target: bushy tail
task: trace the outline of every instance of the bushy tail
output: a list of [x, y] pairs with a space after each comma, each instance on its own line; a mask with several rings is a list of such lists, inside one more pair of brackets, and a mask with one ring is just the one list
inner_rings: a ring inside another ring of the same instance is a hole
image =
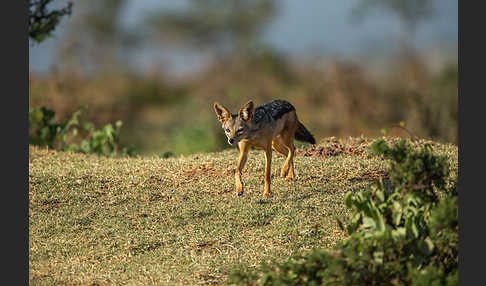
[[312, 134], [308, 131], [302, 123], [298, 122], [298, 126], [295, 135], [295, 139], [300, 141], [307, 142], [313, 144], [317, 143], [316, 142], [315, 139]]

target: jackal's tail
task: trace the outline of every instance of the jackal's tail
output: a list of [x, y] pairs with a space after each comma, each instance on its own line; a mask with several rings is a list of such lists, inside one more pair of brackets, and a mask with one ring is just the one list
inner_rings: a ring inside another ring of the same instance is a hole
[[302, 123], [298, 122], [298, 126], [296, 131], [295, 134], [295, 139], [300, 141], [307, 142], [313, 144], [317, 143], [316, 142], [314, 137], [313, 136], [306, 128]]

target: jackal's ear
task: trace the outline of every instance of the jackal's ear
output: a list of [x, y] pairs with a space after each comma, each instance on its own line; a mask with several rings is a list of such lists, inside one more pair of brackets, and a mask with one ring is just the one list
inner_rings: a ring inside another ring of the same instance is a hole
[[254, 106], [252, 101], [250, 100], [242, 106], [238, 114], [239, 119], [240, 119], [247, 122], [251, 121], [253, 114]]
[[231, 118], [231, 114], [229, 110], [223, 106], [218, 102], [214, 102], [214, 103], [213, 107], [219, 121], [222, 123], [226, 122], [227, 120]]

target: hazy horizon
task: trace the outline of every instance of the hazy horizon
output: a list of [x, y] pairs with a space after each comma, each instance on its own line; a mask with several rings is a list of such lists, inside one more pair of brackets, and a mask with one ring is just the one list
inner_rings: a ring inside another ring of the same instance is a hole
[[[402, 30], [397, 16], [379, 9], [372, 10], [360, 23], [353, 23], [352, 19], [351, 10], [357, 4], [358, 0], [349, 0], [336, 2], [324, 1], [310, 1], [305, 3], [288, 0], [278, 2], [277, 14], [262, 34], [261, 41], [291, 59], [303, 60], [313, 57], [326, 57], [352, 59], [367, 57], [384, 57], [392, 55], [396, 50], [396, 46], [402, 34]], [[436, 11], [430, 18], [418, 25], [414, 45], [419, 51], [424, 51], [430, 54], [441, 53], [456, 57], [457, 53], [458, 31], [458, 2], [451, 0], [435, 1]], [[152, 49], [141, 49], [132, 65], [140, 70], [149, 69], [154, 57], [162, 57], [162, 61], [168, 70], [180, 73], [191, 72], [199, 67], [201, 57], [188, 54], [169, 52], [162, 53]], [[39, 73], [47, 72], [55, 62], [54, 60], [57, 45], [61, 42], [65, 24], [75, 15], [63, 19], [53, 37], [38, 45], [29, 44], [29, 71]], [[185, 1], [173, 2], [167, 0], [161, 1], [137, 1], [129, 0], [124, 8], [121, 24], [133, 28], [147, 12], [155, 8], [174, 9], [183, 9]], [[73, 14], [76, 14], [76, 1], [74, 1]]]

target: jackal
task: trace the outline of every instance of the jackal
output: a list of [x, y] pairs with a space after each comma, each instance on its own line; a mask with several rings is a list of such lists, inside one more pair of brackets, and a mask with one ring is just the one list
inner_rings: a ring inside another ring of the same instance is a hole
[[294, 106], [285, 100], [275, 100], [254, 108], [254, 103], [250, 100], [242, 106], [237, 114], [232, 114], [228, 109], [216, 101], [213, 107], [218, 119], [221, 123], [227, 137], [230, 145], [238, 147], [240, 153], [235, 172], [235, 177], [236, 189], [239, 196], [243, 193], [243, 186], [241, 180], [241, 174], [247, 160], [247, 156], [250, 146], [264, 149], [266, 161], [264, 182], [265, 186], [263, 197], [267, 197], [270, 193], [272, 149], [286, 156], [286, 160], [281, 170], [281, 177], [286, 177], [287, 181], [294, 179], [294, 164], [293, 160], [295, 151], [294, 138], [297, 140], [315, 144], [315, 140], [312, 134], [298, 120]]

